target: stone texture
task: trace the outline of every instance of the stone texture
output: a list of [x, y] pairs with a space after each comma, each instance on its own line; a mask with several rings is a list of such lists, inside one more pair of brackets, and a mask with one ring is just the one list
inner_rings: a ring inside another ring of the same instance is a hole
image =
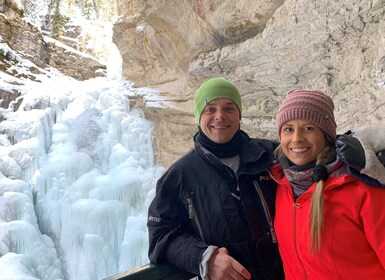
[[79, 80], [83, 80], [105, 75], [106, 66], [97, 61], [94, 57], [88, 57], [74, 49], [63, 44], [58, 43], [56, 44], [44, 39], [43, 35], [35, 26], [24, 20], [23, 15], [23, 10], [19, 8], [15, 1], [11, 0], [5, 0], [0, 3], [0, 34], [4, 42], [12, 49], [31, 61], [39, 67], [44, 68], [48, 66], [55, 67], [64, 74]]
[[385, 124], [384, 84], [385, 52], [384, 32], [385, 0], [345, 0], [341, 1], [323, 0], [314, 1], [300, 0], [272, 1], [211, 1], [207, 0], [185, 1], [136, 0], [132, 1], [118, 1], [123, 15], [122, 20], [115, 25], [114, 39], [123, 56], [123, 71], [125, 78], [132, 81], [137, 85], [150, 85], [161, 90], [164, 97], [171, 105], [162, 109], [143, 106], [147, 117], [155, 122], [154, 143], [158, 162], [166, 167], [192, 147], [192, 136], [196, 130], [192, 113], [192, 97], [195, 90], [204, 79], [214, 76], [227, 76], [238, 85], [242, 93], [244, 105], [242, 128], [253, 136], [276, 139], [274, 118], [277, 107], [284, 94], [291, 88], [309, 88], [325, 90], [332, 97], [336, 105], [336, 115], [339, 133], [356, 129], [366, 123]]
[[[289, 89], [303, 87], [323, 90], [332, 96], [336, 105], [336, 114], [339, 134], [367, 123], [376, 124], [385, 124], [385, 34], [385, 0], [344, 0], [340, 1], [324, 0], [313, 1], [301, 0], [241, 0], [237, 1], [225, 0], [116, 0], [121, 17], [114, 25], [113, 39], [121, 53], [123, 61], [123, 76], [138, 86], [150, 86], [160, 90], [164, 105], [161, 109], [145, 98], [132, 102], [133, 106], [143, 109], [146, 117], [155, 123], [154, 145], [157, 163], [167, 167], [192, 147], [192, 137], [197, 130], [192, 113], [193, 107], [192, 98], [195, 90], [207, 77], [226, 76], [238, 86], [242, 94], [244, 106], [242, 128], [252, 136], [276, 139], [274, 118], [277, 107], [283, 96]], [[69, 37], [78, 36], [80, 43], [72, 50], [63, 45], [46, 40], [38, 29], [23, 19], [23, 13], [14, 0], [5, 0], [0, 3], [0, 34], [4, 43], [40, 67], [53, 66], [65, 74], [81, 80], [104, 74], [105, 66], [91, 57], [85, 57], [79, 54], [78, 49], [99, 57], [105, 50], [104, 45], [98, 49], [89, 49], [85, 42], [93, 39], [79, 30]], [[3, 102], [2, 106], [18, 106], [19, 92], [0, 92]], [[13, 63], [5, 54], [0, 54], [0, 71], [4, 71]], [[29, 69], [32, 74], [39, 70]]]
[[48, 65], [57, 69], [63, 74], [74, 78], [78, 80], [86, 80], [92, 78], [105, 76], [106, 66], [97, 61], [94, 57], [88, 56], [77, 51], [63, 44], [58, 44], [51, 41], [47, 41], [46, 44], [48, 48], [47, 52], [48, 56], [46, 61]]
[[124, 76], [139, 86], [167, 83], [184, 77], [187, 71], [190, 60], [201, 52], [213, 50], [223, 46], [236, 43], [253, 36], [261, 31], [272, 14], [282, 1], [263, 1], [245, 0], [241, 1], [201, 0], [190, 1], [186, 0], [171, 0], [167, 1], [147, 0], [134, 0], [130, 1], [118, 1], [118, 6], [123, 15], [115, 25], [113, 39], [119, 49], [123, 59], [123, 66]]
[[[65, 44], [45, 38], [39, 29], [24, 19], [24, 13], [14, 0], [5, 0], [0, 3], [0, 43], [4, 43], [8, 45], [10, 49], [25, 59], [31, 60], [32, 64], [22, 73], [17, 73], [12, 70], [12, 66], [17, 64], [17, 60], [8, 51], [0, 52], [0, 71], [6, 72], [9, 75], [20, 78], [19, 83], [24, 79], [35, 79], [34, 74], [38, 74], [43, 69], [49, 67], [53, 67], [66, 75], [79, 80], [84, 80], [100, 76], [105, 76], [106, 66], [98, 61], [93, 57], [80, 52]], [[22, 102], [22, 97], [20, 92], [15, 91], [0, 90], [0, 99], [2, 108], [9, 109], [16, 111]], [[4, 116], [0, 113], [0, 122], [4, 120]], [[1, 81], [7, 83], [10, 81]]]

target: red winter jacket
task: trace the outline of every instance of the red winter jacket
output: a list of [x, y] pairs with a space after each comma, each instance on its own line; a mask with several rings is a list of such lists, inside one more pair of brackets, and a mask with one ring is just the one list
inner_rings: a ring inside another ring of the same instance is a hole
[[311, 196], [315, 188], [315, 183], [295, 201], [290, 183], [286, 179], [280, 166], [276, 165], [271, 172], [278, 184], [276, 203], [275, 228], [278, 240], [279, 249], [284, 265], [285, 276], [287, 280], [313, 279], [317, 280], [328, 279], [349, 280], [360, 279], [385, 280], [385, 189], [369, 186], [348, 174], [338, 178], [329, 178], [324, 185], [324, 225], [322, 233], [320, 252], [316, 255], [311, 255], [309, 241], [309, 214], [311, 202]]

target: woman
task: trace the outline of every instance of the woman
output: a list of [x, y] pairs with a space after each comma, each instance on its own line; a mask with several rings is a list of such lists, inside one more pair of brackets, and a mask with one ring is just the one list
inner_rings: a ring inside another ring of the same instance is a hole
[[334, 141], [336, 137], [336, 124], [333, 113], [334, 105], [330, 97], [320, 91], [306, 90], [291, 90], [286, 97], [277, 112], [277, 127], [281, 143], [276, 152], [279, 164], [274, 166], [271, 172], [273, 177], [278, 182], [276, 205], [275, 227], [280, 253], [283, 260], [286, 279], [340, 279], [385, 279], [385, 189], [370, 186], [348, 174], [346, 165], [336, 157]]

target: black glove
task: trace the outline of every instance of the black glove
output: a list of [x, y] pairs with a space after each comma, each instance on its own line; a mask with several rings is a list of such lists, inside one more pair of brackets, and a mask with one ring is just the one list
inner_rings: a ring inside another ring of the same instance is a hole
[[385, 150], [383, 150], [381, 151], [376, 154], [377, 156], [384, 166], [385, 166]]
[[[360, 141], [356, 138], [347, 134], [338, 135], [335, 142], [336, 152], [339, 158], [349, 166], [359, 171], [364, 168], [366, 164], [365, 153]], [[383, 159], [379, 159], [384, 163], [385, 159], [385, 155]]]

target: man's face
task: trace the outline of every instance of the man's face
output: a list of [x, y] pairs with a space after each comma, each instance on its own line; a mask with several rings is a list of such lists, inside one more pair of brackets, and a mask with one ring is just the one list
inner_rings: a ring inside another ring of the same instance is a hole
[[232, 100], [228, 99], [216, 99], [210, 102], [204, 109], [201, 115], [200, 123], [200, 127], [204, 134], [212, 141], [216, 143], [221, 144], [229, 142], [233, 137], [238, 130], [240, 126], [240, 113], [237, 106]]

